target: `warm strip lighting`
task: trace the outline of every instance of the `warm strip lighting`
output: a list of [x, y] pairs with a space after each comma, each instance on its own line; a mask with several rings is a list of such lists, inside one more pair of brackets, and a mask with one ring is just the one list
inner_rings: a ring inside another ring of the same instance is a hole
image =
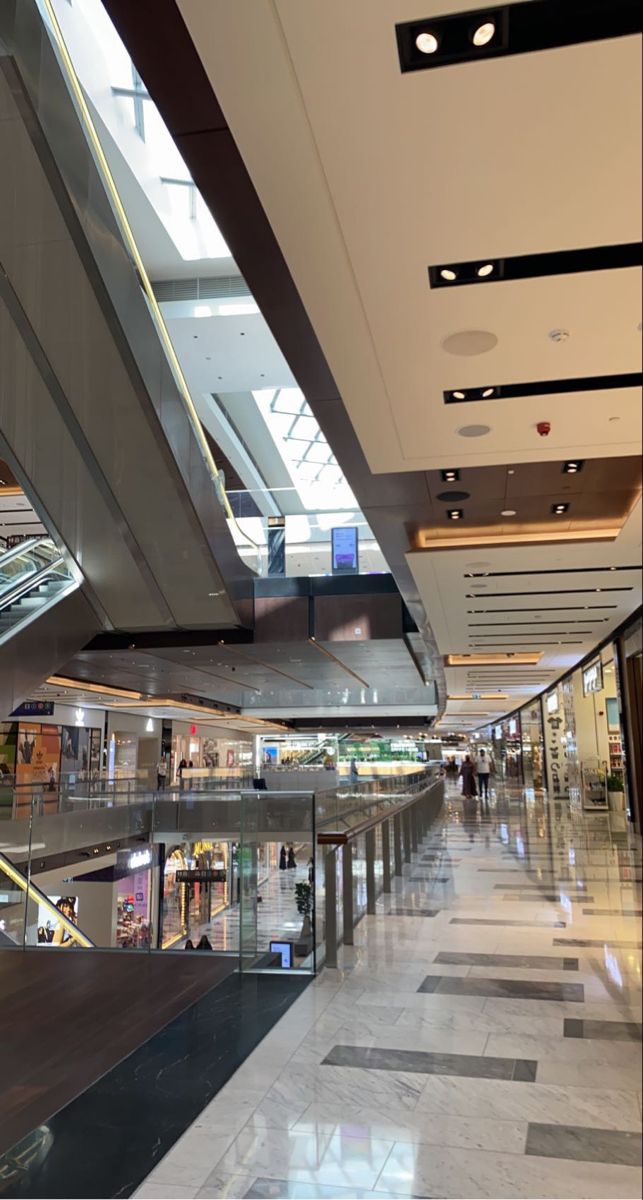
[[459, 694], [447, 695], [447, 701], [473, 701], [478, 702], [479, 700], [488, 701], [493, 700], [504, 701], [508, 699], [507, 695], [503, 693], [481, 693], [474, 696], [470, 694], [457, 695]]
[[503, 535], [483, 534], [473, 536], [468, 532], [459, 537], [433, 537], [427, 533], [420, 533], [421, 548], [427, 550], [462, 549], [477, 546], [515, 546], [531, 543], [563, 543], [615, 541], [622, 529], [614, 527], [588, 530], [556, 530], [536, 532], [515, 532]]
[[462, 666], [495, 665], [513, 666], [536, 665], [543, 656], [543, 651], [538, 652], [494, 653], [452, 654], [445, 655], [445, 665], [449, 667]]
[[70, 938], [84, 948], [95, 948], [93, 942], [56, 907], [52, 900], [48, 897], [19, 871], [4, 855], [0, 853], [0, 870], [25, 893], [28, 899], [47, 909], [57, 922], [63, 925]]
[[100, 685], [84, 681], [57, 676], [51, 676], [46, 681], [47, 685], [90, 692], [99, 695], [107, 695], [131, 699], [139, 701], [144, 699], [143, 693], [118, 688], [108, 685]]

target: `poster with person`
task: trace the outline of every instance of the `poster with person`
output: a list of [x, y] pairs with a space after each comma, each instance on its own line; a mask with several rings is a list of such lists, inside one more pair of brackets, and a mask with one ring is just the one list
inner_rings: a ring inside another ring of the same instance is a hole
[[18, 726], [17, 722], [2, 722], [0, 726], [0, 786], [4, 780], [14, 776], [16, 762]]
[[61, 742], [60, 727], [21, 722], [18, 727], [16, 781], [18, 786], [37, 783], [50, 790], [57, 788], [59, 777]]
[[60, 767], [61, 775], [73, 775], [79, 779], [84, 780], [88, 779], [90, 742], [90, 730], [84, 727], [70, 726], [61, 726], [61, 758]]

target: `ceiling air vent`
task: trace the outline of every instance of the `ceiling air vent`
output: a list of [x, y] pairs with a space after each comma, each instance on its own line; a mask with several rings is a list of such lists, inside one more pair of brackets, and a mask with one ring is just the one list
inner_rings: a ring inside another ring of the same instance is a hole
[[157, 281], [152, 284], [155, 296], [158, 302], [205, 300], [225, 300], [233, 298], [251, 298], [251, 293], [244, 279], [238, 275], [225, 275], [215, 277], [166, 280]]

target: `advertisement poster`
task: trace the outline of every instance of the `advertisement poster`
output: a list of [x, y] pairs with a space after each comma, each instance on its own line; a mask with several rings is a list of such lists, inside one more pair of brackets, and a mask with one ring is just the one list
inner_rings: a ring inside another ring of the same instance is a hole
[[17, 749], [18, 725], [14, 723], [0, 723], [0, 787], [4, 779], [9, 780], [15, 772]]
[[[69, 933], [57, 919], [54, 910], [47, 905], [40, 904], [38, 908], [38, 918], [37, 937], [39, 945], [49, 945], [58, 946], [65, 945], [72, 940]], [[74, 896], [56, 897], [48, 897], [50, 903], [74, 924], [78, 925], [78, 899]]]
[[20, 722], [18, 733], [16, 779], [17, 785], [36, 783], [55, 789], [58, 783], [61, 741], [59, 726], [45, 726]]
[[331, 530], [332, 558], [332, 574], [345, 573], [358, 573], [358, 532], [356, 527], [336, 527]]
[[60, 767], [61, 773], [66, 775], [73, 774], [84, 780], [88, 778], [89, 760], [90, 730], [84, 727], [68, 726], [61, 726], [61, 758]]

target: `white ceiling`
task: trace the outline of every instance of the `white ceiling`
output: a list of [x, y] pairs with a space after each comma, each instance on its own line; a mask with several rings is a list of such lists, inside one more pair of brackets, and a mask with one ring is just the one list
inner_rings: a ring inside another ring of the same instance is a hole
[[[402, 75], [395, 41], [395, 23], [468, 9], [454, 0], [354, 0], [256, 0], [250, 5], [177, 0], [285, 257], [372, 471], [388, 472], [631, 455], [641, 449], [640, 392], [636, 388], [445, 406], [442, 390], [641, 371], [641, 271], [629, 269], [430, 290], [428, 265], [623, 243], [640, 240], [641, 180], [641, 39], [622, 38]], [[640, 502], [615, 542], [414, 553], [407, 556], [441, 654], [472, 651], [467, 609], [484, 606], [468, 600], [467, 563], [484, 559], [492, 570], [554, 570], [573, 565], [590, 570], [588, 575], [550, 576], [550, 590], [597, 585], [591, 567], [636, 565], [641, 562]], [[513, 674], [447, 669], [448, 693], [488, 692], [499, 679], [506, 701], [452, 701], [446, 708], [457, 723], [484, 724], [487, 714], [511, 711], [590, 650], [640, 603], [640, 577], [626, 579], [636, 590], [620, 593], [600, 624], [567, 627], [592, 631], [559, 639], [576, 645], [544, 646], [541, 663]], [[496, 608], [532, 606], [535, 627], [566, 613], [543, 611], [562, 597], [535, 596], [548, 577], [533, 574], [514, 580], [480, 581], [480, 595], [522, 590], [523, 598], [499, 600]], [[486, 353], [466, 357], [447, 352], [442, 343], [452, 334], [476, 330], [493, 333], [498, 343]], [[482, 437], [463, 437], [458, 430], [473, 423], [490, 427]], [[539, 438], [536, 423], [551, 421], [551, 435]], [[506, 625], [506, 646], [525, 647]], [[557, 328], [570, 332], [562, 343], [548, 337]]]
[[[514, 546], [492, 549], [412, 552], [406, 557], [422, 595], [430, 598], [431, 624], [442, 654], [543, 651], [537, 666], [470, 666], [445, 669], [449, 695], [502, 692], [506, 701], [447, 701], [445, 720], [447, 726], [454, 715], [465, 716], [468, 727], [484, 724], [486, 715], [499, 715], [515, 709], [581, 659], [641, 605], [641, 503], [640, 499], [615, 541], [598, 546], [583, 544]], [[551, 575], [539, 572], [565, 572]]]
[[[427, 264], [635, 241], [640, 237], [640, 49], [637, 38], [623, 38], [402, 76], [394, 36], [394, 23], [418, 17], [418, 7], [401, 0], [310, 0], [257, 0], [251, 5], [212, 5], [206, 0], [178, 1], [295, 279], [372, 469], [382, 471], [623, 453], [640, 444], [639, 400], [634, 390], [450, 406], [443, 405], [443, 388], [640, 370], [640, 271], [628, 270], [430, 291]], [[487, 330], [499, 337], [496, 348], [478, 358], [448, 355], [441, 344], [447, 335], [466, 330]], [[472, 422], [491, 425], [487, 437], [463, 440], [457, 429]], [[571, 338], [561, 346], [547, 339], [550, 329], [568, 328]], [[552, 419], [551, 437], [541, 442], [534, 427], [541, 419]], [[428, 13], [460, 10], [461, 4], [427, 3]]]

